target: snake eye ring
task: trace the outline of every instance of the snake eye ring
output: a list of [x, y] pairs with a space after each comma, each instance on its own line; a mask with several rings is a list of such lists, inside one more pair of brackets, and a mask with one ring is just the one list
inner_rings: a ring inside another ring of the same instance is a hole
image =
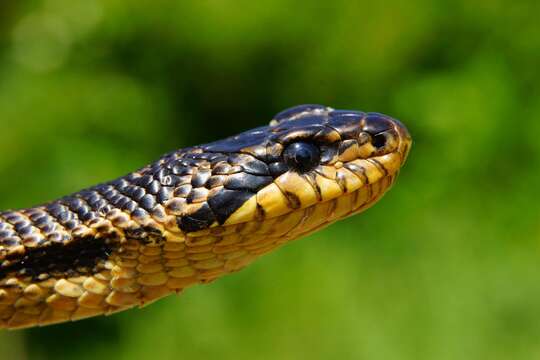
[[301, 172], [306, 172], [312, 169], [317, 166], [321, 158], [321, 154], [318, 147], [310, 143], [302, 142], [291, 143], [285, 150], [284, 153], [284, 158], [287, 164], [292, 168], [297, 170]]

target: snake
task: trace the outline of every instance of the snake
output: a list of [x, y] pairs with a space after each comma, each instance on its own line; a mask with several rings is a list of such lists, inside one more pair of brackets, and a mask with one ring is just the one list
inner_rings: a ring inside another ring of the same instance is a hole
[[392, 186], [408, 155], [412, 142], [409, 132], [400, 121], [379, 113], [335, 109], [322, 105], [309, 104], [292, 107], [277, 114], [269, 124], [211, 143], [180, 149], [164, 155], [155, 162], [127, 175], [35, 207], [0, 212], [0, 329], [18, 329], [49, 325], [115, 313], [135, 307], [145, 306], [170, 294], [176, 294], [193, 285], [209, 283], [225, 275], [239, 271], [258, 258], [288, 243], [317, 231], [339, 220], [364, 211], [379, 200]]

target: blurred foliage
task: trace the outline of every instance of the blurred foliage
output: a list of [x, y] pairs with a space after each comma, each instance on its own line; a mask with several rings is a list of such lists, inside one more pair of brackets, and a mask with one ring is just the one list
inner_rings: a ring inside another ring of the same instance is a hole
[[300, 103], [322, 103], [337, 107], [383, 112], [404, 120], [416, 143], [396, 188], [373, 209], [271, 254], [244, 271], [141, 310], [56, 327], [0, 333], [0, 348], [5, 359], [215, 359], [540, 359], [540, 201], [540, 74], [537, 70], [540, 57], [539, 2], [528, 0], [510, 4], [505, 1], [346, 1], [321, 2], [276, 0], [271, 2], [235, 1], [24, 0], [0, 2], [0, 170], [1, 208], [26, 207], [129, 172], [173, 149], [217, 139], [266, 122], [281, 109]]

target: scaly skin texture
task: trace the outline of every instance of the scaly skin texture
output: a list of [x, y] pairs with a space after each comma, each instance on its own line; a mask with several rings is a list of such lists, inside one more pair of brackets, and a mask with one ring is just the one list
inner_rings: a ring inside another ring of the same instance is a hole
[[[240, 270], [258, 257], [286, 243], [304, 236], [345, 217], [361, 212], [376, 202], [391, 187], [410, 150], [411, 138], [402, 123], [381, 114], [334, 110], [320, 105], [304, 105], [289, 109], [277, 115], [271, 124], [221, 141], [177, 151], [166, 155], [155, 163], [126, 176], [35, 208], [0, 213], [0, 328], [21, 328], [46, 325], [116, 312], [149, 303], [198, 283], [207, 283], [225, 274]], [[320, 152], [320, 158], [309, 168], [298, 169], [283, 154], [291, 143], [312, 143]]]

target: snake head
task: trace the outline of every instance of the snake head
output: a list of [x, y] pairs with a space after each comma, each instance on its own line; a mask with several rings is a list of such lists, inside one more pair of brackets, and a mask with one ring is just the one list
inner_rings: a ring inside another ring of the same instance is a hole
[[183, 233], [204, 232], [220, 233], [227, 227], [241, 225], [254, 227], [253, 232], [267, 232], [268, 236], [295, 238], [365, 209], [379, 199], [392, 184], [410, 149], [411, 138], [406, 128], [400, 122], [382, 114], [333, 109], [322, 105], [302, 105], [284, 111], [275, 116], [270, 125], [257, 128], [223, 140], [177, 152], [167, 159], [167, 167], [184, 182], [175, 188], [174, 197], [166, 203], [166, 209], [177, 215], [177, 225]]

